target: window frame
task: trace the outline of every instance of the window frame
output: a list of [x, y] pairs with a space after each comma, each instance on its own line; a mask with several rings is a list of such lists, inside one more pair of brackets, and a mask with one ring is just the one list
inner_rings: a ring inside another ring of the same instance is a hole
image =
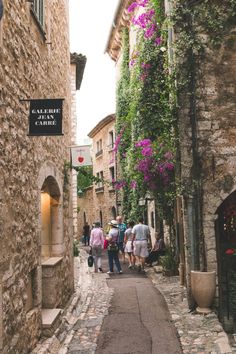
[[44, 37], [45, 37], [45, 0], [33, 0], [31, 6], [31, 13], [33, 16], [40, 30]]

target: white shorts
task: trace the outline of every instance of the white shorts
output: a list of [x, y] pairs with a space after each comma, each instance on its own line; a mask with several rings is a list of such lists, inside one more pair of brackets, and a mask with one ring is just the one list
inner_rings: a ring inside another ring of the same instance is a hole
[[145, 258], [147, 257], [149, 253], [148, 252], [148, 247], [147, 240], [143, 240], [139, 241], [135, 241], [134, 244], [134, 254], [135, 256], [139, 256]]
[[125, 252], [130, 253], [134, 252], [133, 251], [133, 248], [132, 241], [127, 241], [125, 248]]

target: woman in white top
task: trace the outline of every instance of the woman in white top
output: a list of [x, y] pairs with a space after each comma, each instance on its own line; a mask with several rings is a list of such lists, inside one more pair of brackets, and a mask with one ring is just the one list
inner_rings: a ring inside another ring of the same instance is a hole
[[138, 271], [144, 270], [145, 260], [148, 255], [148, 242], [150, 242], [150, 231], [148, 226], [142, 223], [144, 222], [143, 217], [139, 217], [139, 223], [133, 227], [132, 231], [133, 237], [135, 241], [134, 246], [134, 256], [137, 258], [138, 262]]
[[125, 232], [124, 240], [125, 244], [125, 251], [128, 255], [129, 263], [129, 268], [133, 268], [135, 263], [135, 259], [133, 255], [133, 240], [132, 229], [134, 225], [134, 223], [135, 222], [131, 221], [128, 223], [128, 227], [126, 231]]

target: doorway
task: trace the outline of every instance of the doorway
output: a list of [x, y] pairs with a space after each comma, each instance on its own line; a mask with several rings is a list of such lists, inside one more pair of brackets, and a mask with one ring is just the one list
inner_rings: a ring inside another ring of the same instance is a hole
[[63, 287], [62, 286], [62, 279], [60, 278], [62, 261], [64, 252], [63, 231], [63, 214], [60, 189], [55, 178], [49, 175], [44, 181], [41, 190], [41, 252], [42, 274], [42, 305], [43, 309], [52, 309], [57, 307], [61, 304]]
[[235, 332], [236, 328], [236, 191], [235, 191], [226, 198], [217, 210], [218, 217], [216, 221], [215, 230], [216, 234], [217, 256], [218, 270], [219, 302], [219, 318], [224, 328], [228, 333]]

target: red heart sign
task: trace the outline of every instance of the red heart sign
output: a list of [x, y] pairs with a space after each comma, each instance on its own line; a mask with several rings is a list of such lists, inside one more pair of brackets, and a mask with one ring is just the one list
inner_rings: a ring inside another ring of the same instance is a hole
[[79, 155], [78, 160], [81, 164], [84, 160], [84, 157], [80, 156]]

